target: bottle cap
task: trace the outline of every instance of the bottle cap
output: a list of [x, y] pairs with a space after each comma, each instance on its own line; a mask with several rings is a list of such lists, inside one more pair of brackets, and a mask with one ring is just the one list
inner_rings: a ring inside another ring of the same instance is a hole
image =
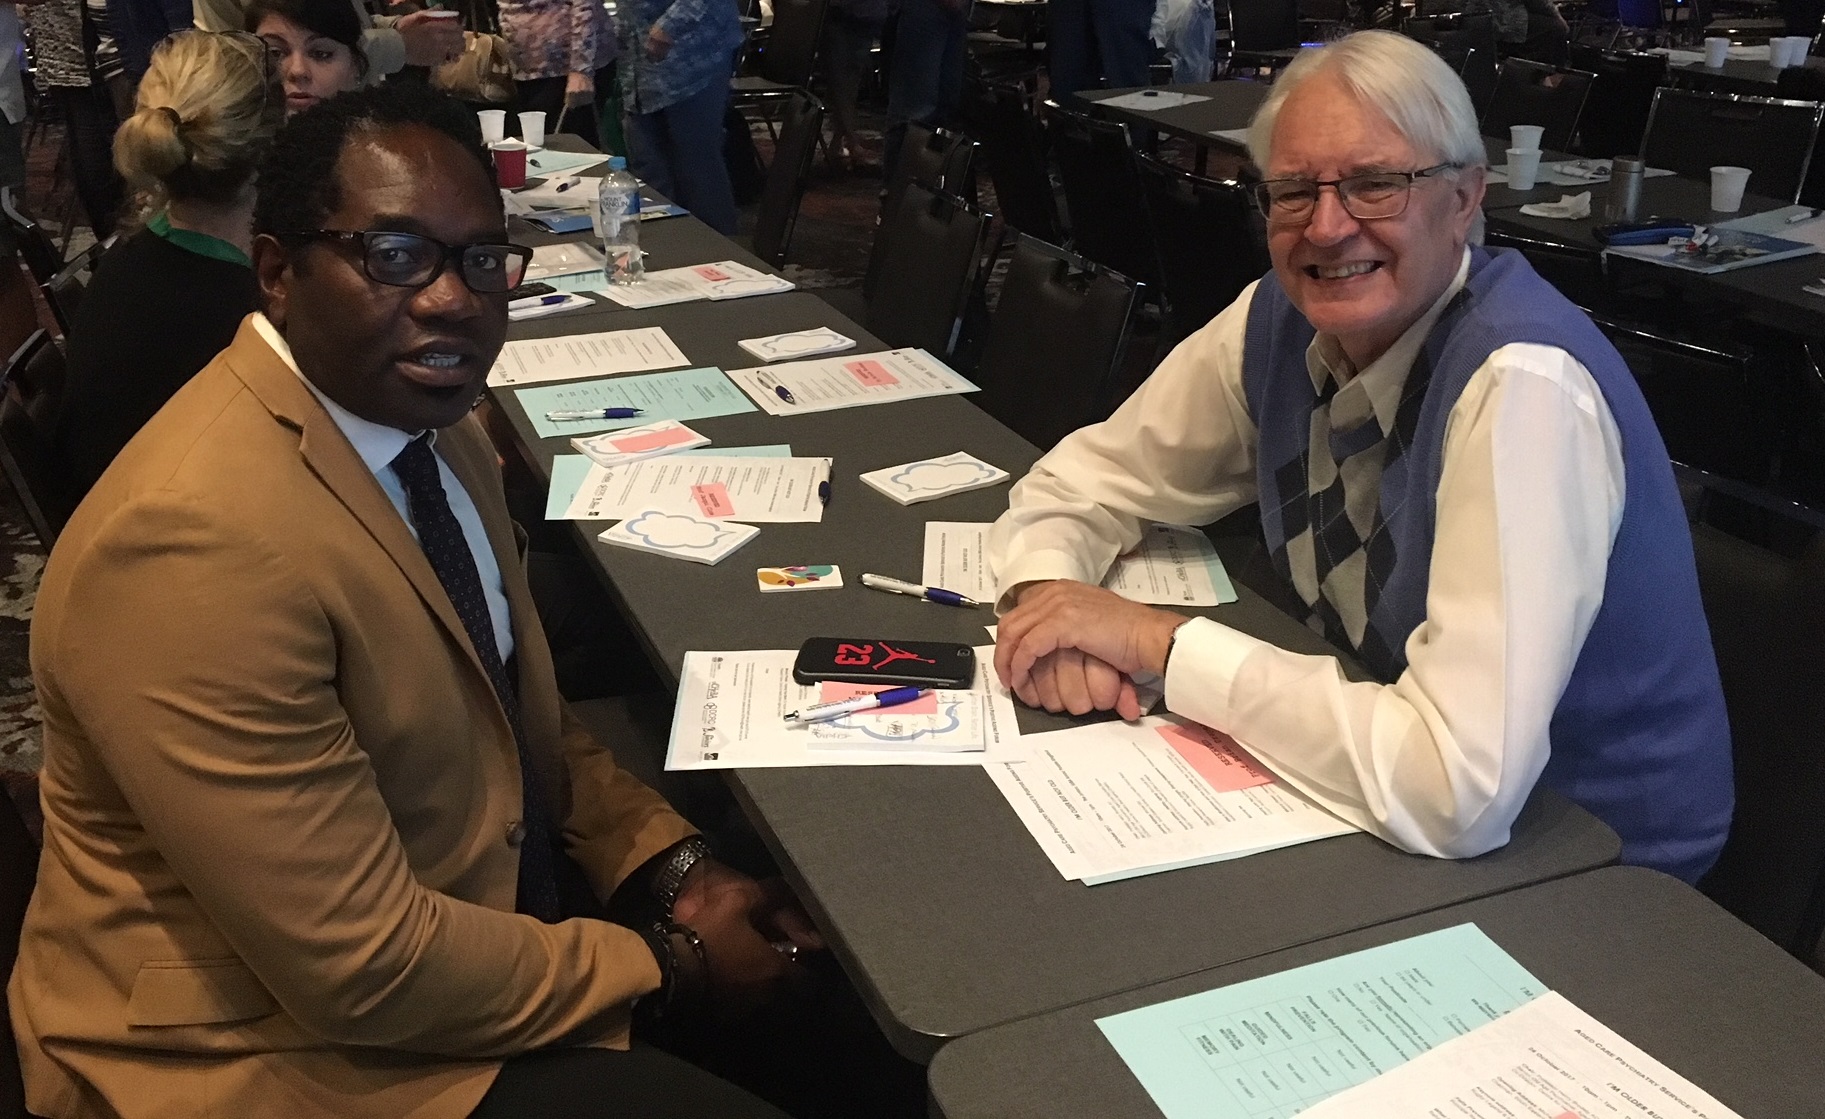
[[609, 160], [609, 167], [611, 171], [621, 171], [626, 170], [627, 164], [626, 158], [622, 156], [612, 156]]

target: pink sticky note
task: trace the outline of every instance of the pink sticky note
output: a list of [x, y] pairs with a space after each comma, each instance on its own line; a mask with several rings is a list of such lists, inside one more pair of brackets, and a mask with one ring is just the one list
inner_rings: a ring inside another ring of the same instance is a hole
[[1169, 725], [1156, 728], [1158, 732], [1175, 751], [1218, 792], [1230, 792], [1272, 783], [1276, 778], [1240, 750], [1229, 736], [1199, 725], [1184, 726]]
[[[820, 703], [840, 702], [861, 695], [887, 690], [900, 685], [871, 685], [829, 681], [821, 682]], [[935, 692], [929, 692], [916, 700], [883, 709], [876, 709], [881, 714], [937, 714], [937, 696]], [[864, 712], [871, 715], [876, 712]]]
[[705, 517], [727, 517], [734, 515], [734, 507], [725, 484], [720, 483], [692, 485], [690, 493]]
[[687, 430], [681, 427], [674, 427], [658, 431], [641, 433], [617, 438], [611, 438], [607, 441], [616, 451], [625, 454], [641, 453], [677, 445], [693, 443], [695, 437]]
[[704, 280], [714, 283], [726, 282], [732, 278], [729, 273], [710, 265], [696, 266], [693, 271]]
[[898, 379], [880, 362], [872, 360], [862, 360], [843, 364], [843, 368], [850, 372], [864, 387], [883, 387], [899, 384]]

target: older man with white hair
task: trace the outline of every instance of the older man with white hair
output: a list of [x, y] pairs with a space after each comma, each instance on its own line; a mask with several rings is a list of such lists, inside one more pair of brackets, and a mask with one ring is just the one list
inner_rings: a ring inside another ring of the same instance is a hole
[[[1590, 321], [1513, 254], [1470, 244], [1484, 192], [1484, 150], [1469, 98], [1456, 74], [1427, 49], [1389, 32], [1363, 32], [1300, 55], [1276, 84], [1249, 130], [1274, 269], [1180, 346], [1109, 420], [1074, 433], [1033, 467], [993, 530], [991, 557], [1003, 592], [997, 671], [1025, 702], [1052, 710], [1138, 712], [1132, 676], [1163, 673], [1170, 710], [1233, 734], [1284, 779], [1338, 815], [1414, 853], [1469, 858], [1500, 846], [1537, 781], [1556, 789], [1609, 823], [1623, 838], [1624, 860], [1695, 880], [1713, 863], [1728, 830], [1733, 798], [1728, 725], [1696, 580], [1692, 546], [1662, 440], [1624, 362]], [[1319, 631], [1367, 664], [1377, 682], [1348, 682], [1334, 658], [1292, 654], [1220, 624], [1134, 604], [1094, 586], [1116, 555], [1137, 543], [1143, 521], [1205, 524], [1255, 500], [1276, 572]]]

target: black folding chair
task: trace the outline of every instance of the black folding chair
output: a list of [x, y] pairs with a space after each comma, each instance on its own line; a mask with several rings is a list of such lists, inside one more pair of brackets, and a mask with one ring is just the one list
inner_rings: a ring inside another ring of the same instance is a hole
[[44, 548], [50, 549], [72, 511], [50, 477], [48, 467], [51, 436], [63, 396], [67, 369], [63, 349], [41, 329], [15, 351], [0, 376], [5, 380], [0, 390], [0, 471], [14, 490]]
[[918, 182], [936, 191], [975, 203], [976, 193], [973, 177], [977, 143], [967, 137], [944, 129], [929, 129], [922, 125], [910, 124], [893, 175], [884, 185], [883, 223], [877, 230], [862, 285], [863, 298], [872, 300], [892, 232], [884, 216], [893, 211], [907, 186]]
[[1796, 200], [1806, 177], [1825, 107], [1815, 102], [1704, 93], [1663, 87], [1655, 92], [1641, 151], [1646, 164], [1693, 178], [1707, 179], [1711, 165], [1741, 166], [1750, 169], [1749, 191], [1756, 194], [1791, 201]]
[[991, 217], [964, 200], [915, 182], [906, 185], [891, 205], [878, 234], [880, 264], [864, 319], [865, 328], [894, 348], [919, 347], [941, 358], [951, 355], [966, 306], [981, 285]]
[[1244, 184], [1195, 175], [1138, 152], [1134, 160], [1144, 191], [1145, 213], [1160, 269], [1160, 282], [1169, 312], [1169, 332], [1172, 342], [1190, 335], [1235, 300], [1246, 286], [1269, 270], [1264, 223]]
[[[731, 104], [738, 108], [761, 107], [764, 111], [798, 91], [809, 92], [816, 66], [827, 0], [774, 0], [772, 25], [767, 32], [753, 73], [731, 77]], [[777, 136], [775, 124], [769, 113], [763, 116], [770, 135]]]
[[825, 108], [814, 96], [801, 92], [794, 95], [784, 111], [778, 140], [766, 177], [752, 237], [752, 247], [755, 254], [772, 265], [778, 266], [784, 263], [814, 158]]
[[1814, 967], [1825, 918], [1825, 728], [1825, 515], [1757, 488], [1678, 467], [1682, 489], [1690, 493], [1699, 581], [1731, 725], [1736, 803], [1728, 839], [1717, 863], [1698, 884], [1701, 891], [1782, 947]]
[[1668, 64], [1666, 56], [1646, 53], [1605, 51], [1595, 46], [1573, 44], [1569, 60], [1575, 68], [1595, 75], [1574, 142], [1569, 150], [1583, 157], [1604, 158], [1639, 152], [1656, 90], [1667, 80]]
[[1229, 7], [1231, 30], [1230, 69], [1268, 69], [1282, 67], [1291, 61], [1301, 44], [1298, 0], [1231, 0]]
[[67, 336], [75, 319], [83, 295], [101, 258], [114, 243], [115, 238], [111, 237], [104, 241], [96, 243], [69, 261], [41, 286], [44, 297], [61, 331]]
[[1560, 69], [1541, 63], [1512, 57], [1503, 61], [1499, 67], [1493, 96], [1481, 115], [1482, 132], [1486, 135], [1502, 137], [1515, 125], [1535, 125], [1544, 128], [1540, 146], [1550, 150], [1568, 151], [1576, 134], [1595, 75], [1575, 70]]
[[966, 80], [962, 109], [965, 132], [978, 142], [981, 158], [993, 186], [998, 214], [1009, 227], [1056, 244], [1065, 238], [1047, 165], [1043, 134], [1038, 120], [1031, 110], [1021, 88], [978, 80]]
[[1072, 431], [1105, 418], [1113, 407], [1113, 393], [1132, 313], [1140, 297], [1141, 284], [1068, 252], [1019, 234], [1002, 283], [1000, 299], [975, 376], [983, 391], [972, 398], [987, 412], [1040, 448], [1049, 448]]
[[1467, 47], [1456, 66], [1476, 111], [1481, 116], [1494, 99], [1498, 81], [1497, 56], [1494, 47]]
[[1062, 178], [1072, 236], [1072, 250], [1101, 265], [1149, 285], [1157, 285], [1159, 268], [1141, 200], [1143, 194], [1126, 126], [1075, 113], [1049, 101], [1044, 104], [1048, 139]]
[[16, 208], [16, 200], [11, 190], [0, 191], [0, 219], [4, 220], [19, 247], [19, 253], [38, 285], [48, 283], [64, 266], [63, 256], [52, 239], [38, 223]]

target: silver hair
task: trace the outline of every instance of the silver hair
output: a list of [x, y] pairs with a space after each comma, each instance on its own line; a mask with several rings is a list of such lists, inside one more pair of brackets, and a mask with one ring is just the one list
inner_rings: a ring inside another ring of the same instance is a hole
[[1423, 157], [1468, 167], [1485, 165], [1486, 154], [1472, 101], [1460, 77], [1433, 50], [1392, 31], [1360, 31], [1318, 48], [1302, 51], [1279, 77], [1248, 128], [1247, 147], [1252, 160], [1264, 171], [1268, 165], [1274, 124], [1286, 99], [1304, 80], [1332, 71], [1363, 105], [1381, 112]]

